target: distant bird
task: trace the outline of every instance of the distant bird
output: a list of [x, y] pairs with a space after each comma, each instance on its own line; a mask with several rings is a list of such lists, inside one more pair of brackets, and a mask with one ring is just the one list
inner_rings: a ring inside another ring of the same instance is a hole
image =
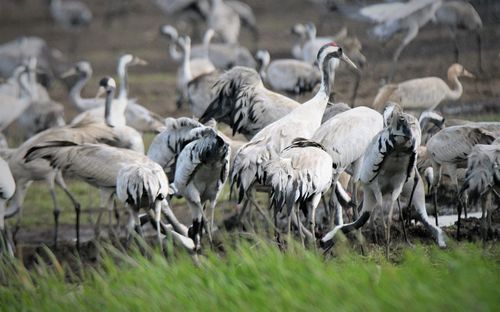
[[[229, 69], [235, 66], [243, 66], [252, 68], [256, 68], [256, 63], [250, 51], [245, 47], [236, 43], [237, 44], [219, 43], [215, 43], [209, 42], [208, 49], [208, 56], [213, 65], [218, 69], [223, 70]], [[177, 49], [177, 40], [179, 35], [176, 29], [170, 25], [163, 25], [160, 29], [160, 33], [169, 39], [169, 51], [170, 57], [177, 62], [182, 62], [182, 54]], [[206, 56], [206, 45], [207, 37], [206, 39], [207, 32], [205, 32], [203, 44], [194, 44], [191, 48], [191, 58], [198, 58]]]
[[[3, 95], [18, 98], [20, 94], [24, 94], [29, 93], [30, 102], [28, 107], [23, 111], [16, 120], [23, 130], [24, 136], [28, 138], [41, 131], [54, 126], [60, 126], [65, 125], [64, 114], [64, 107], [60, 104], [52, 100], [49, 95], [47, 89], [36, 81], [37, 62], [36, 58], [28, 58], [24, 65], [17, 67], [12, 76], [8, 79], [6, 83], [0, 85], [0, 97]], [[6, 116], [14, 116], [15, 110], [11, 113], [5, 112]], [[24, 105], [19, 105], [18, 110]]]
[[44, 130], [54, 127], [64, 126], [66, 123], [64, 117], [64, 106], [61, 104], [52, 100], [42, 101], [32, 102], [30, 106], [18, 117], [17, 122], [22, 128], [26, 138], [28, 138]]
[[475, 77], [460, 64], [452, 64], [448, 70], [448, 80], [452, 88], [444, 81], [440, 78], [436, 77], [428, 77], [409, 80], [396, 84], [389, 84], [382, 87], [375, 98], [373, 104], [373, 108], [381, 111], [386, 102], [390, 101], [398, 103], [406, 110], [414, 110], [418, 111], [427, 110], [433, 111], [439, 104], [445, 100], [457, 100], [462, 96], [463, 90], [462, 85], [458, 79], [460, 77], [468, 77], [473, 78]]
[[[78, 111], [83, 112], [96, 109], [91, 113], [99, 118], [98, 114], [103, 112], [104, 100], [97, 98], [82, 98], [81, 93], [86, 84], [91, 77], [93, 72], [91, 65], [88, 62], [82, 61], [77, 63], [62, 75], [68, 77], [73, 75], [77, 75], [77, 81], [70, 90], [69, 98], [72, 104]], [[126, 124], [141, 132], [159, 132], [163, 127], [163, 118], [138, 103], [136, 99], [128, 99], [128, 91], [126, 88], [125, 95], [128, 100], [125, 113]], [[119, 74], [121, 88], [126, 87], [127, 73], [125, 66], [125, 70], [121, 70]], [[137, 64], [141, 65], [146, 63], [140, 59], [132, 62], [128, 66]], [[129, 58], [125, 54], [122, 58]]]
[[71, 53], [76, 52], [79, 42], [79, 32], [88, 27], [92, 20], [92, 12], [86, 4], [77, 0], [50, 0], [50, 14], [56, 24], [64, 30], [71, 33], [69, 49]]
[[248, 29], [251, 33], [253, 37], [255, 45], [259, 41], [259, 31], [257, 25], [256, 17], [251, 7], [246, 3], [242, 1], [232, 0], [226, 0], [225, 2], [227, 6], [231, 7], [239, 16], [241, 26]]
[[251, 138], [262, 129], [273, 122], [286, 115], [301, 104], [281, 94], [269, 90], [265, 88], [259, 74], [253, 69], [238, 66], [231, 69], [220, 76], [214, 86], [214, 97], [205, 112], [200, 118], [200, 122], [204, 123], [213, 118], [217, 121], [226, 123], [232, 128], [233, 134], [240, 133], [249, 139]]
[[441, 4], [441, 0], [411, 0], [407, 2], [380, 3], [364, 7], [359, 12], [361, 15], [377, 24], [370, 33], [377, 38], [385, 41], [394, 37], [397, 33], [402, 32], [406, 33], [400, 44], [394, 53], [392, 58], [393, 62], [391, 70], [389, 74], [388, 80], [391, 81], [395, 72], [400, 55], [404, 48], [418, 35], [419, 29], [425, 25], [434, 18], [436, 12], [439, 8]]
[[[334, 41], [341, 45], [346, 53], [349, 55], [352, 60], [358, 67], [362, 68], [366, 62], [366, 57], [361, 52], [362, 46], [360, 42], [357, 38], [347, 36], [347, 28], [342, 28], [336, 35], [329, 37], [317, 37], [317, 33], [315, 25], [311, 22], [303, 24], [303, 28], [297, 25], [293, 28], [300, 36], [305, 36], [306, 39], [300, 44], [300, 47], [296, 48], [296, 53], [298, 53], [300, 59], [312, 64], [316, 61], [316, 56], [320, 48], [325, 44], [329, 42]], [[353, 91], [350, 100], [352, 106], [356, 98], [361, 76], [359, 71], [355, 71], [355, 79]], [[304, 35], [300, 33], [304, 31]]]
[[193, 79], [188, 83], [187, 88], [188, 98], [188, 102], [190, 110], [194, 117], [200, 118], [204, 114], [215, 94], [215, 90], [213, 87], [221, 74], [217, 71], [213, 71], [213, 72], [201, 75]]
[[37, 73], [38, 79], [43, 86], [49, 87], [54, 79], [55, 78], [59, 78], [59, 76], [66, 68], [67, 64], [64, 56], [60, 51], [49, 47], [46, 41], [38, 37], [18, 37], [18, 38], [0, 45], [0, 77], [9, 78], [17, 67], [24, 64], [22, 63], [27, 59], [32, 58], [36, 58], [37, 62]]
[[332, 41], [339, 42], [347, 37], [347, 28], [343, 28], [336, 34], [332, 36], [322, 37], [317, 37], [317, 31], [315, 26], [313, 22], [309, 22], [304, 24], [297, 24], [292, 27], [292, 34], [301, 39], [296, 42], [298, 46], [293, 48], [292, 50], [295, 50], [296, 56], [292, 53], [297, 59], [300, 59], [312, 64], [316, 62], [316, 57], [319, 50], [322, 46]]
[[203, 133], [199, 138], [192, 141], [185, 146], [178, 156], [177, 160], [173, 185], [173, 190], [175, 194], [180, 195], [184, 197], [191, 211], [193, 219], [192, 225], [188, 232], [188, 236], [193, 240], [197, 249], [201, 248], [201, 242], [202, 232], [206, 219], [203, 213], [205, 202], [209, 200], [212, 215], [211, 220], [211, 225], [206, 227], [210, 241], [212, 242], [211, 235], [213, 231], [214, 213], [217, 199], [227, 178], [229, 168], [230, 150], [229, 146], [222, 137], [218, 135], [217, 130], [205, 126]]
[[[470, 203], [474, 205], [481, 201], [482, 216], [481, 233], [485, 241], [491, 230], [492, 209], [491, 194], [494, 193], [499, 197], [500, 187], [500, 144], [485, 145], [481, 144], [476, 144], [468, 156], [467, 169], [465, 180], [460, 190], [460, 200], [464, 201], [464, 204]], [[460, 213], [457, 228], [457, 237], [459, 237], [460, 221]]]
[[321, 83], [321, 74], [319, 69], [308, 63], [303, 61], [292, 59], [279, 59], [271, 62], [270, 55], [267, 50], [258, 50], [256, 56], [256, 58], [260, 67], [259, 72], [262, 78], [271, 88], [273, 90], [280, 92], [286, 92], [295, 94], [299, 94], [312, 91], [317, 85]]
[[[332, 159], [322, 145], [313, 141], [301, 138], [295, 138], [292, 143], [277, 155], [264, 164], [263, 168], [266, 178], [265, 184], [270, 185], [272, 189], [272, 199], [275, 211], [274, 214], [275, 223], [277, 218], [277, 214], [286, 208], [285, 214], [288, 216], [288, 232], [290, 232], [290, 228], [292, 221], [297, 228], [302, 242], [304, 242], [304, 236], [311, 242], [315, 243], [316, 223], [316, 209], [320, 201], [322, 196], [330, 187], [332, 180]], [[307, 217], [309, 229], [303, 228], [301, 220], [300, 211]]]
[[51, 15], [55, 22], [68, 31], [78, 31], [85, 27], [89, 26], [91, 22], [92, 18], [92, 13], [90, 9], [83, 2], [75, 0], [50, 0], [50, 11]]
[[19, 94], [14, 96], [6, 94], [0, 94], [0, 110], [3, 114], [0, 114], [0, 131], [2, 131], [6, 128], [24, 112], [30, 105], [34, 96], [33, 93], [32, 83], [29, 80], [34, 78], [26, 71], [18, 76]]
[[209, 0], [210, 6], [210, 10], [208, 14], [207, 20], [207, 24], [209, 28], [213, 29], [220, 37], [224, 43], [229, 43], [233, 44], [238, 42], [239, 33], [240, 33], [241, 22], [240, 18], [238, 14], [232, 7], [228, 5], [222, 0]]
[[[500, 136], [500, 123], [475, 123], [467, 125], [447, 127], [435, 134], [427, 143], [427, 153], [430, 157], [435, 177], [434, 182], [431, 188], [432, 190], [436, 220], [436, 225], [438, 224], [437, 211], [437, 193], [441, 180], [442, 170], [442, 166], [446, 166], [447, 172], [450, 177], [451, 183], [458, 196], [459, 188], [456, 169], [460, 166], [465, 167], [467, 161], [467, 157], [471, 152], [473, 148], [476, 144], [489, 144], [494, 141], [496, 137]], [[461, 206], [459, 202], [458, 209], [460, 210]]]
[[296, 137], [311, 138], [316, 130], [320, 127], [323, 114], [327, 105], [333, 81], [335, 76], [335, 72], [329, 69], [338, 67], [339, 60], [343, 60], [354, 67], [356, 67], [348, 57], [343, 53], [342, 49], [333, 42], [323, 46], [318, 55], [318, 63], [322, 73], [322, 81], [320, 89], [312, 99], [299, 106], [283, 117], [271, 123], [258, 132], [251, 140], [251, 141], [240, 148], [237, 152], [231, 174], [231, 184], [237, 188], [238, 194], [238, 201], [242, 202], [243, 199], [252, 201], [253, 198], [251, 193], [255, 182], [263, 182], [263, 164], [286, 147], [290, 145]]
[[[189, 36], [181, 36], [178, 40], [179, 45], [182, 49], [183, 55], [183, 61], [179, 69], [177, 78], [178, 92], [177, 106], [181, 107], [182, 103], [187, 102], [189, 97], [188, 92], [188, 86], [189, 82], [198, 77], [202, 75], [214, 73], [215, 68], [207, 56], [200, 58], [194, 59], [190, 59], [191, 40]], [[203, 112], [207, 105], [206, 103], [202, 108]], [[198, 115], [199, 117], [202, 112]]]
[[[113, 102], [113, 108], [114, 114], [112, 124], [121, 125], [125, 124], [141, 132], [160, 132], [163, 128], [163, 118], [138, 103], [136, 99], [130, 99], [128, 96], [128, 77], [127, 70], [128, 66], [148, 64], [143, 60], [130, 54], [125, 54], [119, 58], [118, 63], [117, 70], [120, 81], [120, 88], [118, 96]], [[77, 123], [81, 118], [95, 118], [101, 121], [104, 111], [104, 106], [99, 104], [103, 100], [93, 99], [82, 99], [80, 95], [81, 91], [92, 72], [90, 64], [86, 63], [77, 63], [75, 67], [66, 72], [65, 75], [70, 75], [77, 74], [79, 79], [75, 86], [71, 89], [70, 96], [75, 105], [81, 108], [88, 108], [83, 112], [72, 120]], [[95, 108], [90, 108], [95, 105]]]
[[357, 176], [363, 162], [363, 157], [367, 148], [371, 143], [372, 139], [384, 128], [382, 115], [376, 111], [367, 107], [360, 106], [338, 114], [326, 121], [317, 129], [312, 137], [312, 140], [321, 144], [332, 159], [333, 168], [332, 195], [330, 203], [330, 208], [337, 208], [335, 212], [335, 219], [339, 224], [343, 224], [342, 207], [338, 204], [335, 192], [335, 188], [340, 175], [350, 166], [350, 175]]
[[[32, 137], [17, 148], [6, 154], [6, 158], [16, 181], [16, 192], [14, 197], [9, 206], [7, 214], [8, 217], [20, 212], [24, 199], [27, 190], [32, 181], [46, 181], [49, 185], [54, 208], [55, 229], [54, 234], [54, 241], [57, 246], [58, 229], [58, 219], [60, 212], [59, 206], [57, 202], [55, 190], [55, 183], [63, 189], [74, 205], [77, 219], [77, 230], [79, 226], [80, 205], [68, 189], [60, 173], [53, 170], [47, 161], [42, 160], [38, 160], [26, 163], [24, 158], [29, 149], [34, 146], [43, 144], [50, 141], [71, 141], [79, 144], [86, 143], [104, 143], [124, 148], [132, 148], [139, 152], [143, 152], [143, 146], [142, 139], [139, 134], [140, 142], [124, 127], [110, 127], [102, 122], [96, 122], [91, 119], [83, 119], [79, 123], [63, 127], [48, 129]], [[107, 105], [110, 106], [114, 91], [114, 80], [111, 78], [104, 78], [101, 83], [107, 94]], [[79, 242], [79, 236], [77, 232], [77, 242]], [[111, 111], [108, 106], [107, 112]]]
[[454, 44], [454, 62], [459, 62], [459, 51], [457, 39], [458, 30], [465, 30], [475, 34], [477, 43], [478, 63], [478, 69], [482, 70], [481, 32], [483, 24], [481, 18], [478, 13], [470, 3], [465, 1], [445, 1], [435, 13], [435, 17], [437, 22], [442, 25], [448, 27]]
[[5, 224], [6, 202], [14, 195], [15, 189], [15, 182], [10, 170], [7, 162], [0, 157], [0, 254], [3, 254], [13, 256], [13, 247], [10, 241], [8, 233]]
[[387, 214], [387, 221], [382, 221], [383, 225], [386, 243], [386, 256], [388, 256], [390, 237], [390, 233], [394, 204], [401, 193], [405, 183], [410, 177], [416, 165], [417, 148], [420, 144], [420, 130], [417, 118], [403, 112], [400, 107], [396, 106], [387, 115], [385, 128], [375, 136], [366, 150], [358, 177], [362, 184], [364, 189], [363, 205], [359, 218], [352, 223], [337, 226], [322, 238], [320, 243], [324, 246], [330, 244], [331, 240], [339, 230], [345, 233], [363, 226], [370, 218], [375, 231], [375, 219], [379, 209], [383, 220]]

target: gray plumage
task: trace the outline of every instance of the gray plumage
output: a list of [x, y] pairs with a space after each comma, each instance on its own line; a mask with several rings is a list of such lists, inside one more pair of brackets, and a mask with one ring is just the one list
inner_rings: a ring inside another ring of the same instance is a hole
[[260, 67], [259, 72], [263, 80], [275, 91], [299, 94], [312, 91], [315, 87], [321, 83], [321, 75], [320, 70], [309, 63], [303, 61], [292, 59], [280, 59], [271, 61], [269, 52], [266, 50], [259, 50], [256, 55]]
[[388, 222], [383, 222], [386, 241], [386, 252], [388, 254], [390, 238], [390, 229], [394, 204], [401, 192], [405, 183], [410, 177], [416, 165], [417, 148], [420, 144], [420, 127], [416, 118], [408, 114], [402, 112], [400, 108], [396, 105], [387, 116], [387, 125], [379, 134], [375, 136], [366, 150], [359, 175], [355, 178], [360, 180], [364, 189], [363, 205], [359, 219], [350, 224], [338, 225], [321, 239], [322, 244], [327, 244], [339, 230], [345, 232], [358, 228], [371, 218], [373, 225], [378, 208], [383, 215], [388, 214]]
[[207, 21], [208, 27], [212, 29], [217, 33], [224, 43], [229, 43], [233, 44], [238, 42], [239, 33], [240, 33], [241, 22], [240, 18], [238, 14], [233, 8], [229, 6], [222, 0], [209, 0], [210, 4], [210, 10], [208, 14]]
[[358, 13], [376, 23], [376, 26], [372, 29], [371, 34], [381, 40], [387, 40], [394, 37], [398, 33], [403, 31], [407, 33], [393, 55], [393, 63], [389, 77], [390, 81], [394, 73], [400, 55], [403, 50], [418, 34], [420, 28], [424, 26], [433, 19], [436, 11], [441, 6], [441, 0], [411, 0], [407, 2], [380, 3], [372, 5], [362, 8]]
[[478, 144], [473, 147], [468, 157], [467, 168], [465, 180], [460, 190], [460, 199], [475, 206], [481, 200], [482, 218], [481, 232], [484, 240], [486, 239], [491, 228], [491, 216], [492, 210], [491, 195], [492, 191], [498, 195], [500, 190], [500, 144], [494, 144], [490, 145]]
[[[308, 222], [310, 226], [308, 230], [304, 231], [307, 235], [309, 240], [315, 242], [315, 227], [316, 209], [324, 192], [329, 189], [332, 181], [332, 160], [330, 156], [321, 145], [313, 141], [300, 138], [296, 138], [291, 145], [287, 147], [276, 156], [263, 165], [263, 169], [265, 173], [266, 179], [265, 183], [271, 186], [272, 192], [271, 192], [273, 204], [277, 213], [286, 207], [286, 214], [290, 219], [294, 213], [297, 221], [297, 226], [301, 227], [300, 215], [299, 211], [302, 210], [307, 217]], [[304, 230], [299, 229], [299, 234]]]
[[320, 89], [314, 97], [303, 104], [299, 106], [283, 117], [268, 125], [261, 130], [246, 144], [239, 149], [236, 155], [231, 175], [231, 183], [237, 187], [240, 202], [245, 198], [247, 198], [254, 184], [262, 179], [263, 175], [262, 165], [286, 147], [290, 145], [295, 138], [300, 137], [307, 139], [312, 137], [315, 131], [320, 127], [323, 114], [327, 104], [330, 91], [330, 87], [334, 80], [335, 72], [330, 71], [331, 62], [334, 68], [338, 67], [339, 59], [350, 62], [347, 56], [344, 55], [341, 48], [334, 43], [331, 43], [324, 46], [318, 54], [318, 61], [319, 65], [322, 70], [322, 83]]
[[22, 65], [26, 58], [37, 58], [37, 67], [40, 73], [38, 77], [42, 78], [41, 82], [44, 86], [48, 86], [55, 77], [58, 77], [61, 72], [64, 71], [67, 65], [64, 57], [61, 52], [49, 47], [44, 39], [37, 37], [20, 37], [0, 45], [0, 76], [6, 78], [10, 77], [13, 73], [16, 67]]
[[257, 72], [253, 69], [242, 67], [235, 67], [221, 75], [214, 86], [214, 96], [210, 104], [200, 119], [200, 122], [204, 123], [213, 118], [217, 121], [227, 123], [233, 130], [233, 134], [240, 133], [250, 138], [266, 126], [284, 116], [300, 105], [299, 103], [287, 97], [269, 90], [265, 88]]
[[200, 249], [201, 237], [201, 232], [204, 221], [203, 206], [207, 200], [210, 202], [212, 214], [210, 231], [213, 231], [214, 213], [217, 199], [224, 184], [227, 178], [229, 168], [230, 150], [229, 145], [220, 137], [215, 129], [206, 128], [202, 136], [192, 141], [184, 147], [178, 156], [173, 185], [175, 194], [183, 196], [186, 200], [188, 206], [192, 212], [193, 224], [189, 232], [189, 237], [194, 241], [197, 248]]
[[[476, 144], [489, 144], [495, 140], [500, 134], [500, 123], [476, 123], [460, 126], [454, 126], [445, 128], [432, 137], [427, 144], [427, 154], [429, 155], [435, 176], [432, 191], [434, 199], [435, 212], [437, 216], [437, 194], [438, 188], [441, 182], [442, 171], [442, 167], [445, 166], [450, 177], [452, 186], [458, 194], [459, 189], [457, 171], [458, 166], [465, 167], [468, 156]], [[459, 205], [458, 209], [462, 208]]]
[[6, 202], [14, 195], [15, 191], [15, 182], [13, 177], [10, 171], [8, 164], [5, 160], [0, 157], [0, 241], [0, 255], [4, 254], [13, 256], [13, 247], [9, 240], [7, 232], [4, 221], [6, 210]]
[[92, 13], [86, 4], [80, 1], [74, 0], [50, 0], [50, 12], [52, 17], [57, 24], [62, 27], [66, 30], [77, 31], [89, 25], [92, 19]]
[[166, 173], [170, 181], [174, 180], [176, 164], [177, 159], [179, 154], [188, 143], [200, 137], [204, 128], [202, 124], [188, 117], [181, 117], [177, 119], [169, 118], [165, 119], [165, 129], [153, 139], [153, 140], [146, 155], [161, 166]]
[[442, 102], [446, 100], [458, 100], [462, 95], [463, 91], [463, 87], [458, 78], [461, 77], [467, 77], [474, 78], [474, 76], [470, 73], [460, 64], [452, 64], [449, 68], [447, 73], [448, 81], [451, 87], [443, 80], [437, 77], [427, 77], [408, 80], [397, 84], [389, 84], [380, 88], [373, 102], [372, 107], [377, 110], [382, 111], [385, 105], [388, 101], [395, 102], [401, 105], [404, 109], [418, 111], [428, 110], [432, 111]]
[[441, 7], [436, 11], [435, 16], [437, 22], [442, 25], [445, 26], [449, 29], [454, 45], [454, 61], [458, 63], [459, 57], [459, 51], [457, 39], [458, 31], [461, 30], [465, 30], [474, 33], [476, 39], [478, 58], [478, 68], [482, 70], [481, 32], [483, 24], [481, 18], [478, 13], [471, 4], [465, 1], [447, 1], [442, 3]]

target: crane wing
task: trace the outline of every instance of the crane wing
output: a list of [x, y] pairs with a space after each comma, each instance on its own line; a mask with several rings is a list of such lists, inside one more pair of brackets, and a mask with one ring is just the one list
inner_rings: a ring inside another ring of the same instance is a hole
[[397, 20], [402, 19], [423, 8], [433, 4], [441, 0], [411, 0], [408, 2], [404, 2], [382, 3], [371, 5], [363, 8], [359, 11], [361, 15], [370, 19], [375, 22], [379, 23], [383, 23]]

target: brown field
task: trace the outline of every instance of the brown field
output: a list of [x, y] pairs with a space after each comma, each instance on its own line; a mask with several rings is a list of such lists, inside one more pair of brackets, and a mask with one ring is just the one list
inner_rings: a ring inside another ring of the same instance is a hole
[[[116, 60], [120, 54], [131, 53], [147, 60], [150, 65], [143, 67], [136, 67], [130, 70], [130, 96], [138, 98], [140, 103], [163, 116], [189, 116], [187, 109], [177, 110], [175, 104], [175, 78], [177, 65], [169, 59], [165, 40], [158, 35], [159, 26], [166, 23], [176, 24], [177, 20], [165, 16], [147, 0], [129, 0], [132, 10], [125, 15], [117, 17], [110, 26], [104, 26], [104, 18], [107, 6], [114, 1], [86, 0], [95, 15], [91, 27], [78, 35], [78, 47], [74, 55], [68, 52], [70, 38], [76, 34], [67, 33], [55, 26], [50, 18], [46, 1], [38, 0], [1, 0], [0, 5], [0, 42], [5, 42], [24, 35], [40, 36], [46, 40], [50, 46], [60, 49], [67, 57], [69, 63], [85, 59], [92, 63], [94, 75], [84, 92], [85, 97], [93, 97], [97, 89], [97, 82], [103, 75], [115, 75]], [[457, 112], [463, 118], [500, 120], [500, 13], [494, 1], [472, 1], [483, 18], [483, 72], [479, 72], [477, 67], [476, 42], [468, 33], [459, 34], [460, 62], [477, 76], [477, 80], [463, 79], [464, 94], [459, 101], [444, 104], [439, 107], [450, 117], [448, 107], [461, 107]], [[312, 21], [319, 25], [321, 9], [305, 0], [272, 1], [268, 0], [248, 0], [257, 17], [261, 36], [257, 47], [269, 49], [274, 58], [290, 57], [292, 40], [289, 30], [294, 23]], [[447, 69], [453, 62], [453, 44], [446, 29], [430, 24], [422, 28], [419, 35], [402, 54], [394, 81], [400, 81], [416, 77], [435, 76], [445, 78]], [[369, 24], [350, 21], [337, 13], [331, 13], [319, 35], [333, 34], [344, 25], [348, 27], [349, 33], [358, 36], [363, 44], [363, 51], [368, 61], [364, 69], [356, 105], [369, 105], [379, 88], [381, 81], [388, 73], [391, 62], [391, 56], [399, 41], [393, 40], [384, 45], [368, 37]], [[44, 215], [44, 222], [39, 222], [36, 231], [32, 228], [22, 228], [21, 239], [37, 244], [51, 241], [51, 213], [47, 210], [41, 211], [31, 206], [24, 214], [34, 213]], [[354, 77], [348, 73], [340, 72], [336, 78], [335, 85], [336, 101], [348, 101]], [[76, 113], [68, 103], [67, 91], [61, 83], [56, 83], [50, 91], [51, 96], [66, 106], [66, 120], [70, 120]], [[241, 42], [249, 47], [253, 47], [250, 34], [244, 29]], [[71, 222], [62, 226], [63, 235], [73, 236]], [[227, 201], [224, 205], [230, 211], [235, 205]], [[69, 206], [65, 214], [73, 215]], [[10, 141], [14, 145], [18, 142]]]

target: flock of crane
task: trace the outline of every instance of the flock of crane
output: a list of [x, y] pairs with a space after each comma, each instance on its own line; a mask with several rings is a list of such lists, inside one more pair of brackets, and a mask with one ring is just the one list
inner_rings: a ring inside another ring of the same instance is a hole
[[[160, 33], [167, 39], [170, 58], [179, 63], [176, 91], [178, 107], [187, 103], [193, 117], [163, 118], [128, 96], [128, 68], [148, 64], [137, 56], [126, 54], [118, 58], [119, 91], [114, 79], [108, 76], [101, 78], [96, 98], [83, 98], [81, 92], [92, 75], [92, 64], [82, 61], [68, 67], [60, 62], [60, 52], [51, 48], [40, 38], [24, 37], [0, 46], [0, 74], [8, 79], [0, 87], [0, 132], [15, 122], [27, 130], [28, 139], [16, 148], [8, 148], [3, 138], [0, 153], [0, 208], [1, 252], [13, 254], [12, 241], [3, 219], [21, 214], [25, 195], [32, 181], [47, 181], [53, 202], [55, 226], [54, 241], [57, 245], [60, 210], [55, 190], [57, 184], [73, 202], [76, 215], [76, 245], [80, 244], [80, 203], [64, 182], [66, 177], [82, 180], [100, 190], [101, 208], [95, 230], [100, 233], [101, 214], [108, 212], [111, 227], [116, 200], [128, 208], [127, 237], [142, 233], [142, 225], [149, 223], [155, 227], [161, 248], [165, 234], [195, 255], [201, 249], [203, 234], [211, 244], [217, 227], [214, 213], [221, 190], [227, 181], [237, 198], [238, 221], [243, 229], [251, 225], [251, 210], [255, 208], [280, 241], [296, 235], [304, 245], [331, 247], [338, 231], [346, 233], [359, 229], [368, 222], [374, 231], [383, 230], [387, 253], [389, 249], [391, 225], [396, 205], [416, 212], [416, 220], [427, 228], [441, 248], [446, 246], [446, 238], [438, 224], [437, 199], [444, 170], [449, 175], [458, 203], [458, 236], [462, 209], [481, 200], [484, 239], [491, 225], [492, 196], [500, 197], [500, 122], [446, 121], [435, 109], [443, 100], [457, 100], [463, 92], [459, 77], [475, 77], [460, 64], [452, 64], [448, 71], [448, 83], [437, 77], [425, 77], [383, 86], [376, 95], [371, 107], [353, 105], [365, 61], [360, 41], [343, 29], [331, 37], [317, 37], [314, 23], [296, 24], [292, 29], [295, 39], [291, 52], [293, 58], [271, 60], [268, 50], [260, 50], [254, 55], [238, 42], [240, 26], [246, 26], [258, 37], [256, 18], [248, 4], [233, 0], [153, 0], [159, 8], [193, 26], [207, 22], [202, 44], [191, 44], [191, 38], [171, 25], [161, 26]], [[395, 54], [391, 77], [402, 50], [428, 21], [435, 19], [451, 28], [453, 35], [460, 26], [478, 32], [482, 25], [480, 17], [471, 5], [463, 1], [411, 0], [407, 2], [382, 3], [358, 8], [334, 0], [341, 13], [353, 18], [370, 19], [376, 23], [372, 33], [385, 39], [401, 31], [408, 31]], [[92, 13], [84, 3], [72, 0], [50, 0], [50, 12], [55, 22], [68, 31], [79, 32], [92, 21]], [[62, 117], [62, 106], [51, 99], [46, 87], [53, 78], [74, 77], [68, 101], [80, 113], [67, 125]], [[339, 72], [353, 75], [354, 89], [350, 105], [330, 102], [336, 76]], [[189, 227], [178, 221], [170, 206], [172, 196], [182, 197], [193, 216]], [[217, 122], [227, 124], [234, 134], [242, 134], [248, 142], [225, 135], [217, 129]], [[428, 217], [425, 200], [426, 190], [433, 195], [435, 224]], [[256, 197], [257, 190], [269, 193], [269, 210], [263, 209]], [[158, 133], [146, 152], [141, 134], [145, 132]], [[311, 92], [315, 95], [303, 104], [292, 96]], [[458, 168], [467, 168], [463, 182], [458, 180]], [[400, 213], [403, 230], [406, 222]]]

